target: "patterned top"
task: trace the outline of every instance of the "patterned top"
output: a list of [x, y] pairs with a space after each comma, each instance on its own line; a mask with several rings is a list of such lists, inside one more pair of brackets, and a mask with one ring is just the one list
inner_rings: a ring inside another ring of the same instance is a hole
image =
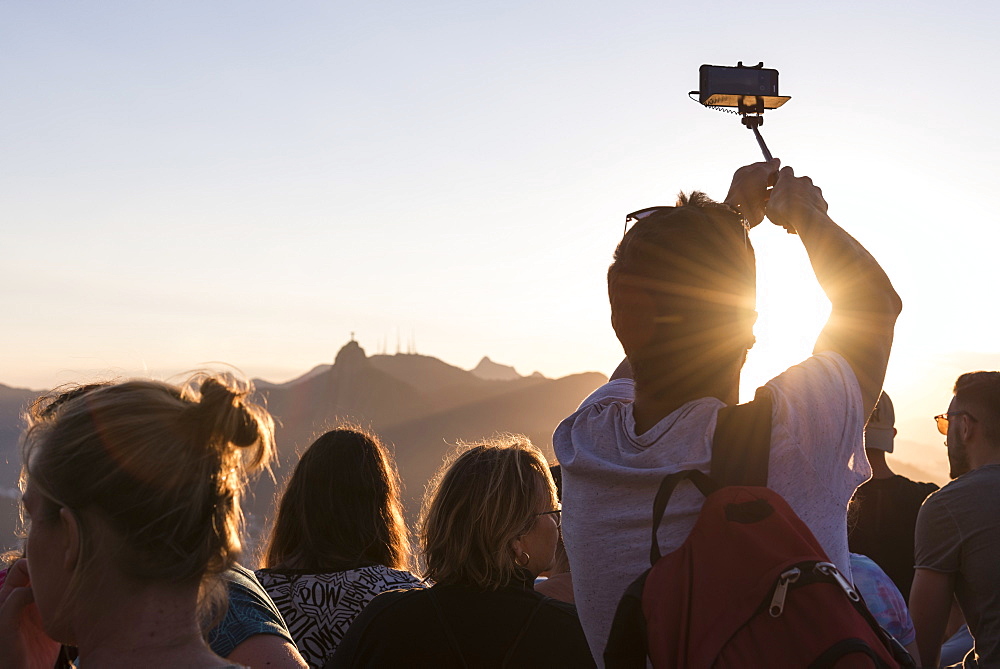
[[859, 590], [871, 614], [882, 627], [904, 646], [915, 641], [915, 630], [904, 599], [895, 584], [877, 564], [867, 556], [850, 553], [852, 574], [855, 587]]
[[227, 585], [228, 597], [228, 606], [224, 619], [206, 636], [212, 651], [221, 657], [226, 658], [242, 643], [251, 637], [261, 634], [273, 634], [294, 643], [293, 639], [278, 610], [252, 572], [236, 563], [221, 575]]
[[396, 570], [379, 565], [339, 572], [317, 573], [305, 570], [263, 569], [257, 571], [256, 575], [281, 612], [300, 652], [310, 667], [322, 667], [331, 656], [354, 619], [375, 596], [385, 591], [426, 587], [419, 579], [407, 571]]

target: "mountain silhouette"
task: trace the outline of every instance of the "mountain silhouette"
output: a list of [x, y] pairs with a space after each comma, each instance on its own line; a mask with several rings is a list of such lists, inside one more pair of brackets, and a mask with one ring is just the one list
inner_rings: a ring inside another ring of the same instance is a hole
[[[480, 440], [501, 432], [524, 433], [552, 459], [551, 434], [560, 420], [571, 413], [588, 394], [607, 379], [594, 371], [550, 380], [537, 374], [523, 378], [511, 367], [483, 360], [505, 372], [507, 379], [486, 378], [429, 356], [416, 354], [368, 355], [353, 338], [340, 349], [333, 364], [319, 365], [298, 378], [279, 384], [254, 379], [256, 399], [264, 403], [276, 419], [278, 458], [271, 477], [264, 475], [253, 483], [245, 502], [248, 525], [248, 548], [253, 548], [273, 517], [275, 498], [303, 452], [317, 436], [343, 422], [354, 422], [379, 434], [395, 453], [402, 481], [407, 518], [414, 519], [426, 484], [458, 442]], [[16, 483], [21, 462], [16, 442], [24, 426], [19, 416], [40, 392], [0, 386], [0, 547], [13, 546], [17, 504]]]
[[550, 462], [555, 462], [550, 439], [558, 422], [573, 412], [582, 400], [606, 379], [598, 373], [586, 373], [550, 380], [531, 379], [532, 383], [498, 382], [513, 386], [505, 392], [496, 392], [478, 400], [386, 428], [380, 434], [395, 446], [395, 454], [399, 470], [404, 473], [404, 499], [408, 515], [412, 517], [419, 508], [424, 486], [412, 484], [428, 481], [460, 441], [476, 441], [506, 432], [525, 434], [536, 446], [541, 448]]
[[484, 356], [475, 368], [471, 370], [473, 374], [482, 379], [489, 380], [512, 380], [520, 377], [513, 366], [509, 366], [496, 363]]
[[18, 525], [20, 492], [17, 487], [21, 463], [21, 457], [18, 446], [19, 438], [24, 426], [23, 415], [34, 399], [39, 395], [38, 391], [20, 388], [13, 388], [0, 383], [0, 550], [13, 547], [15, 543], [14, 534]]

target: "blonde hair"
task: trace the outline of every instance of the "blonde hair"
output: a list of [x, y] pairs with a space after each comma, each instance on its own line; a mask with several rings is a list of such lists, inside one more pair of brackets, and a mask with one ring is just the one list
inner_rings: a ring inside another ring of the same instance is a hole
[[197, 374], [181, 387], [149, 379], [79, 387], [42, 397], [29, 411], [28, 427], [22, 438], [22, 488], [29, 482], [43, 499], [41, 515], [51, 520], [64, 508], [74, 514], [81, 529], [78, 564], [64, 602], [70, 603], [84, 581], [107, 564], [96, 564], [95, 555], [99, 541], [88, 519], [98, 515], [119, 539], [109, 560], [123, 573], [138, 580], [195, 584], [230, 567], [239, 556], [242, 519], [240, 500], [248, 472], [266, 467], [274, 453], [273, 420], [265, 410], [248, 399], [253, 387], [230, 376]]
[[429, 487], [420, 517], [419, 539], [425, 565], [425, 577], [439, 583], [461, 584], [490, 589], [502, 587], [519, 578], [523, 569], [517, 565], [512, 542], [529, 531], [536, 520], [537, 509], [543, 500], [555, 509], [557, 502], [554, 484], [543, 454], [524, 435], [504, 435], [493, 440], [465, 445], [445, 463]]

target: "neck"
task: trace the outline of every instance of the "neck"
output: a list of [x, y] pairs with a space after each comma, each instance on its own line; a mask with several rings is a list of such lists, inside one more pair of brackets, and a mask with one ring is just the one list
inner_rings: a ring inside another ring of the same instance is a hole
[[651, 391], [644, 384], [637, 382], [633, 407], [636, 433], [641, 434], [649, 430], [666, 417], [688, 402], [708, 397], [714, 397], [729, 405], [738, 404], [739, 380], [739, 372], [732, 381], [707, 384], [700, 388], [693, 387], [681, 392], [671, 392], [667, 391], [656, 393]]
[[693, 346], [680, 347], [667, 342], [663, 346], [650, 348], [637, 353], [629, 352], [628, 357], [635, 382], [635, 402], [633, 407], [637, 434], [644, 432], [687, 402], [708, 397], [714, 397], [729, 405], [738, 403], [741, 370], [746, 358], [747, 349], [726, 346], [726, 353], [720, 353], [717, 349]]
[[164, 667], [173, 666], [219, 666], [220, 660], [209, 648], [203, 639], [197, 615], [198, 586], [181, 586], [175, 583], [137, 583], [131, 580], [104, 578], [101, 584], [101, 592], [89, 598], [94, 604], [85, 606], [77, 616], [75, 628], [81, 665], [91, 669], [124, 666]]
[[866, 449], [866, 454], [872, 469], [872, 479], [885, 479], [892, 478], [895, 474], [888, 465], [885, 459], [885, 452], [878, 449]]
[[979, 448], [970, 449], [970, 467], [973, 469], [989, 465], [1000, 464], [1000, 446], [989, 444], [978, 444]]

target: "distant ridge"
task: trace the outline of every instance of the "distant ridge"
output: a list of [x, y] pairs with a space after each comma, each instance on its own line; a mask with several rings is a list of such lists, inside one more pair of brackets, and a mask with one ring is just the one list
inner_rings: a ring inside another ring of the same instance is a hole
[[[276, 417], [279, 461], [274, 468], [275, 480], [262, 476], [254, 485], [246, 502], [250, 547], [267, 528], [273, 513], [274, 498], [298, 461], [298, 456], [319, 434], [343, 421], [352, 421], [375, 431], [394, 449], [403, 482], [407, 516], [414, 517], [427, 482], [457, 442], [488, 438], [501, 431], [525, 434], [551, 458], [551, 434], [560, 420], [574, 411], [582, 399], [607, 379], [595, 371], [551, 380], [537, 373], [524, 378], [510, 366], [497, 364], [485, 357], [474, 370], [465, 370], [424, 354], [408, 353], [369, 356], [353, 338], [339, 350], [332, 364], [320, 364], [295, 379], [278, 384], [255, 378], [256, 395]], [[20, 464], [16, 441], [23, 427], [19, 415], [40, 392], [0, 385], [0, 489], [12, 494], [0, 496], [0, 548], [13, 546], [17, 507], [15, 491]]]
[[259, 388], [284, 387], [300, 383], [329, 370], [333, 366], [329, 364], [321, 364], [316, 366], [308, 372], [300, 376], [283, 383], [274, 383], [261, 379], [254, 379], [255, 386]]
[[14, 534], [17, 524], [19, 509], [20, 492], [17, 487], [20, 470], [21, 457], [18, 446], [18, 440], [24, 426], [22, 415], [41, 392], [33, 390], [12, 387], [0, 384], [0, 550], [13, 547], [15, 542]]
[[482, 379], [487, 380], [511, 380], [521, 378], [521, 375], [517, 373], [513, 366], [509, 366], [496, 363], [484, 356], [475, 368], [471, 370], [473, 374]]

